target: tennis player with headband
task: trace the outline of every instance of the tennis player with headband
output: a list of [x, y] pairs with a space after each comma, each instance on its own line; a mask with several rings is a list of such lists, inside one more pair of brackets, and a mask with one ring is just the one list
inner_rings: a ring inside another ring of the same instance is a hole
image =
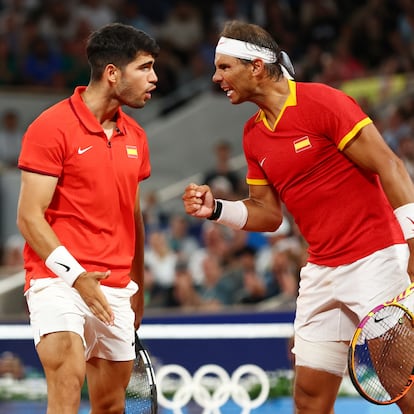
[[[233, 105], [252, 101], [259, 109], [244, 125], [243, 147], [247, 164], [248, 199], [234, 201], [216, 199], [208, 185], [190, 183], [182, 196], [186, 212], [195, 217], [213, 220], [233, 228], [249, 231], [275, 231], [282, 222], [282, 202], [290, 212], [308, 244], [308, 262], [301, 270], [294, 339], [295, 366], [294, 403], [297, 414], [331, 414], [342, 378], [346, 371], [348, 346], [359, 320], [375, 306], [401, 292], [414, 278], [414, 186], [401, 160], [390, 149], [371, 120], [351, 97], [327, 85], [293, 81], [294, 71], [289, 59], [268, 32], [256, 25], [234, 21], [225, 24], [216, 49], [214, 82], [220, 85]], [[414, 396], [410, 393], [398, 403], [404, 414], [414, 414]]]

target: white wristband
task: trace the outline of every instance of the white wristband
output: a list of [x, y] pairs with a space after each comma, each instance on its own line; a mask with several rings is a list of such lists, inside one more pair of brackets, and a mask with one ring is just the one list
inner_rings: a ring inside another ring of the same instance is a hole
[[45, 262], [46, 266], [54, 273], [65, 281], [69, 286], [73, 286], [73, 284], [80, 274], [86, 271], [70, 253], [64, 246], [59, 246], [53, 250], [47, 258]]
[[246, 206], [243, 201], [231, 201], [218, 199], [217, 201], [222, 202], [222, 207], [220, 216], [218, 217], [216, 221], [229, 227], [236, 229], [242, 229], [245, 225], [247, 221], [248, 215], [248, 211]]
[[394, 213], [400, 225], [406, 240], [409, 239], [414, 238], [414, 203], [409, 203], [399, 207], [394, 210]]

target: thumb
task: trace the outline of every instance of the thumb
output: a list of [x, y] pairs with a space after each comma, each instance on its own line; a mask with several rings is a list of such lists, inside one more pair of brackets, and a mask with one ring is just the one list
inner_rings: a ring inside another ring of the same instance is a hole
[[97, 280], [103, 280], [109, 277], [109, 276], [111, 272], [112, 271], [108, 270], [105, 272], [96, 272], [96, 276]]

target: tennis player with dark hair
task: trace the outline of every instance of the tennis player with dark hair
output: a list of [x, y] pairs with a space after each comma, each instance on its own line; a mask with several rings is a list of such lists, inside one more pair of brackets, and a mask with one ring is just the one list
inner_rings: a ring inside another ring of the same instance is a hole
[[[253, 101], [259, 109], [244, 125], [243, 144], [247, 165], [248, 199], [236, 201], [215, 199], [209, 187], [192, 183], [184, 190], [183, 199], [186, 212], [195, 217], [210, 219], [231, 227], [248, 231], [274, 231], [282, 222], [281, 202], [285, 204], [308, 243], [308, 263], [302, 268], [295, 324], [295, 373], [294, 398], [296, 414], [331, 414], [342, 377], [346, 371], [348, 346], [359, 320], [375, 306], [401, 292], [414, 278], [414, 187], [402, 162], [388, 147], [371, 120], [354, 100], [340, 91], [323, 84], [295, 82], [293, 68], [288, 57], [266, 31], [255, 25], [234, 21], [226, 24], [217, 45], [213, 81], [219, 85], [233, 105]], [[413, 395], [408, 395], [398, 403], [405, 414], [414, 413]]]
[[143, 265], [144, 232], [139, 199], [139, 183], [150, 175], [149, 150], [145, 131], [120, 109], [122, 104], [132, 108], [142, 108], [150, 98], [157, 81], [153, 63], [160, 49], [155, 41], [144, 32], [123, 24], [110, 24], [91, 34], [86, 49], [91, 69], [89, 86], [76, 88], [73, 95], [46, 110], [30, 125], [25, 134], [18, 165], [21, 170], [21, 187], [18, 208], [18, 226], [27, 243], [24, 250], [26, 277], [25, 291], [36, 348], [46, 376], [48, 391], [48, 414], [75, 414], [79, 411], [81, 389], [86, 375], [92, 414], [123, 413], [125, 393], [135, 356], [134, 337], [143, 315]]

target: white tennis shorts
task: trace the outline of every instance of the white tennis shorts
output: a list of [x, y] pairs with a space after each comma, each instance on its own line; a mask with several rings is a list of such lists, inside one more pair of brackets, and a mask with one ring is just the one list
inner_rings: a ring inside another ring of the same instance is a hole
[[31, 286], [25, 294], [30, 315], [30, 321], [33, 332], [35, 345], [39, 343], [43, 335], [54, 332], [69, 331], [77, 333], [82, 339], [85, 346], [85, 360], [96, 357], [113, 361], [127, 361], [135, 358], [134, 335], [134, 321], [135, 317], [130, 304], [130, 298], [138, 289], [137, 284], [132, 281], [124, 288], [101, 287], [114, 313], [114, 326], [108, 326], [94, 316], [79, 294], [76, 289], [69, 287], [61, 278], [45, 278], [31, 281]]
[[[332, 363], [333, 371], [337, 372], [342, 371], [341, 366], [346, 366], [346, 359], [347, 347], [360, 320], [371, 310], [376, 306], [400, 293], [411, 283], [406, 270], [409, 252], [405, 244], [392, 246], [374, 253], [351, 264], [334, 267], [321, 266], [309, 263], [302, 269], [295, 321], [295, 346], [293, 351], [296, 355], [296, 364], [319, 368], [326, 369], [326, 354], [331, 355], [334, 361], [337, 353], [337, 361]], [[321, 352], [312, 352], [316, 349], [313, 345], [317, 346]], [[333, 342], [337, 341], [338, 345], [332, 346]], [[326, 353], [322, 345], [326, 343]]]

